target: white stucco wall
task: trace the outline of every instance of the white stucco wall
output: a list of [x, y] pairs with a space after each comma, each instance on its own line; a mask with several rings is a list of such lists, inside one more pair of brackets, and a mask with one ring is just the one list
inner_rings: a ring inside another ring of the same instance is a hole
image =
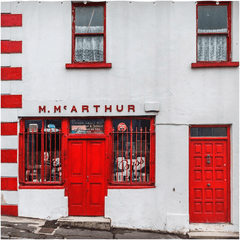
[[18, 189], [18, 216], [26, 216], [36, 218], [40, 218], [52, 220], [53, 219], [57, 219], [62, 216], [68, 216], [68, 201], [67, 197], [64, 197], [64, 189]]
[[[73, 104], [77, 106], [98, 104], [102, 105], [131, 104], [136, 105], [136, 111], [130, 115], [156, 115], [156, 188], [150, 189], [109, 189], [105, 204], [105, 211], [106, 217], [110, 217], [114, 226], [143, 228], [160, 230], [185, 232], [188, 228], [189, 220], [188, 197], [188, 151], [189, 145], [188, 134], [189, 124], [226, 124], [231, 125], [231, 223], [230, 230], [238, 229], [239, 219], [239, 154], [238, 150], [239, 142], [238, 128], [239, 94], [239, 68], [217, 68], [191, 69], [191, 63], [196, 62], [196, 2], [174, 2], [170, 1], [158, 2], [107, 2], [107, 62], [112, 63], [112, 69], [77, 69], [71, 70], [65, 68], [65, 64], [71, 62], [71, 2], [10, 2], [11, 13], [23, 13], [23, 25], [21, 30], [12, 30], [10, 35], [23, 40], [23, 54], [2, 55], [2, 65], [22, 66], [23, 76], [23, 81], [16, 83], [1, 83], [5, 92], [16, 93], [23, 93], [23, 108], [16, 111], [19, 117], [34, 116], [104, 116], [129, 115], [127, 111], [120, 113], [106, 113], [101, 109], [98, 113], [94, 111], [73, 113], [68, 112], [52, 113], [53, 105], [67, 105], [70, 109]], [[21, 190], [19, 192], [19, 216], [54, 218], [67, 214], [67, 201], [62, 190]], [[239, 2], [232, 2], [232, 61], [239, 61]], [[145, 112], [143, 104], [148, 102], [159, 103], [160, 113]], [[46, 105], [50, 113], [39, 113], [38, 105]], [[11, 147], [16, 147], [17, 141], [13, 140]], [[3, 144], [9, 145], [6, 137]]]

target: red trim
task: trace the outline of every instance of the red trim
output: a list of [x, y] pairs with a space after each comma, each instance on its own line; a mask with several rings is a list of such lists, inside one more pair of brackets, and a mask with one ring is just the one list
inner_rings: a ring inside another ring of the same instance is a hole
[[66, 64], [66, 69], [88, 69], [103, 68], [112, 68], [112, 64], [110, 63], [75, 63], [71, 64]]
[[22, 41], [10, 41], [2, 40], [1, 43], [1, 53], [22, 53]]
[[22, 14], [1, 14], [1, 27], [21, 27], [22, 25]]
[[54, 185], [50, 186], [52, 185], [48, 186], [50, 185], [45, 185], [37, 186], [39, 185], [34, 185], [30, 186], [32, 185], [26, 185], [28, 186], [21, 185], [23, 186], [19, 186], [19, 189], [64, 189], [64, 186], [58, 186]]
[[18, 206], [16, 205], [1, 205], [1, 215], [14, 216], [18, 216]]
[[22, 95], [1, 95], [1, 108], [22, 108]]
[[[227, 20], [227, 29], [228, 29], [227, 33], [219, 33], [220, 35], [224, 34], [227, 35], [227, 61], [225, 62], [199, 62], [198, 59], [198, 35], [203, 35], [203, 33], [198, 33], [198, 6], [210, 6], [208, 5], [216, 6], [216, 2], [214, 1], [201, 1], [203, 2], [198, 2], [196, 6], [196, 59], [197, 63], [193, 63], [191, 64], [191, 68], [198, 68], [217, 67], [238, 67], [240, 63], [236, 62], [231, 62], [231, 2], [218, 2], [218, 6], [227, 5], [227, 11], [228, 15]], [[207, 33], [207, 35], [211, 34], [218, 35], [218, 33]]]
[[196, 62], [198, 63], [193, 63], [191, 64], [191, 68], [207, 68], [222, 67], [239, 67], [239, 62]]
[[1, 162], [4, 163], [17, 163], [17, 150], [15, 149], [2, 149], [1, 152]]
[[17, 135], [17, 122], [13, 123], [1, 123], [1, 135]]
[[[75, 36], [77, 35], [81, 35], [79, 34], [77, 34], [75, 35], [75, 8], [78, 7], [98, 6], [103, 6], [104, 8], [104, 31], [103, 33], [91, 34], [85, 33], [87, 34], [81, 34], [82, 35], [86, 36], [93, 35], [102, 35], [104, 40], [103, 47], [103, 60], [102, 64], [106, 62], [106, 2], [87, 2], [87, 4], [81, 3], [72, 3], [72, 63], [77, 63], [75, 60]], [[99, 67], [98, 64], [100, 64], [102, 63], [96, 62], [98, 63], [92, 63], [82, 64], [86, 66], [82, 67], [70, 67], [68, 66], [72, 64], [66, 64], [66, 68], [77, 68], [81, 69], [90, 68], [111, 68], [111, 64], [106, 64], [105, 66], [103, 65]]]
[[130, 185], [132, 186], [127, 186], [113, 185], [108, 185], [108, 189], [141, 189], [152, 188], [156, 188], [156, 187], [152, 185], [145, 186], [141, 185], [143, 186]]
[[1, 80], [22, 80], [22, 68], [20, 67], [2, 67], [1, 70]]
[[1, 190], [17, 191], [17, 178], [8, 178], [2, 177], [1, 180]]

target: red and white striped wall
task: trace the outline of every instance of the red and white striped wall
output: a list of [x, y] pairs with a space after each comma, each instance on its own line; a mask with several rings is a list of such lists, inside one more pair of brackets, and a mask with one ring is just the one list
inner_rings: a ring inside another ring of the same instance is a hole
[[1, 214], [4, 215], [18, 216], [18, 109], [22, 107], [22, 97], [21, 93], [22, 83], [22, 68], [21, 64], [22, 50], [22, 41], [21, 37], [22, 29], [22, 14], [16, 13], [16, 9], [13, 8], [11, 2], [2, 2], [1, 5]]

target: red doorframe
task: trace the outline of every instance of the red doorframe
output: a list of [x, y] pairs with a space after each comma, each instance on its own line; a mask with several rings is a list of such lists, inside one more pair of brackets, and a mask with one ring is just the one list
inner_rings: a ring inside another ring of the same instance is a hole
[[[231, 157], [230, 138], [230, 125], [190, 125], [189, 128], [189, 160], [190, 162], [191, 150], [191, 141], [198, 140], [212, 140], [216, 139], [221, 140], [226, 140], [227, 142], [227, 153], [226, 151], [227, 157], [227, 170], [226, 168], [227, 174], [227, 212], [227, 222], [229, 222], [230, 224], [231, 218], [231, 213], [230, 215], [231, 209], [231, 200], [230, 198], [231, 194], [230, 181], [230, 177], [231, 171], [230, 173], [231, 165]], [[225, 137], [191, 137], [190, 135], [190, 131], [191, 127], [227, 127], [227, 136]], [[189, 192], [190, 190], [190, 163], [189, 165]], [[190, 206], [189, 209], [189, 221], [191, 224], [190, 213]], [[189, 204], [190, 202], [190, 193], [189, 195]]]

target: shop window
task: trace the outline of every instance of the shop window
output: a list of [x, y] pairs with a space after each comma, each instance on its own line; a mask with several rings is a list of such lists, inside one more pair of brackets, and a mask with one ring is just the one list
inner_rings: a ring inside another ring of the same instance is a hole
[[231, 62], [231, 2], [198, 2], [197, 5], [197, 63], [193, 63], [191, 67], [222, 67], [230, 66], [234, 67], [240, 64]]
[[153, 119], [113, 119], [112, 140], [113, 138], [112, 148], [113, 146], [112, 162], [113, 160], [112, 169], [113, 167], [112, 176], [112, 184], [123, 185], [154, 185], [154, 162], [155, 164], [154, 155], [154, 135], [155, 137]]
[[106, 19], [105, 15], [106, 9], [106, 3], [93, 3], [87, 2], [85, 3], [73, 3], [72, 6], [72, 64], [66, 64], [66, 68], [98, 68], [102, 67], [104, 68], [111, 67], [111, 64], [106, 64]]
[[61, 120], [23, 120], [21, 124], [21, 137], [20, 156], [20, 184], [58, 184], [62, 182], [62, 164], [61, 129]]

